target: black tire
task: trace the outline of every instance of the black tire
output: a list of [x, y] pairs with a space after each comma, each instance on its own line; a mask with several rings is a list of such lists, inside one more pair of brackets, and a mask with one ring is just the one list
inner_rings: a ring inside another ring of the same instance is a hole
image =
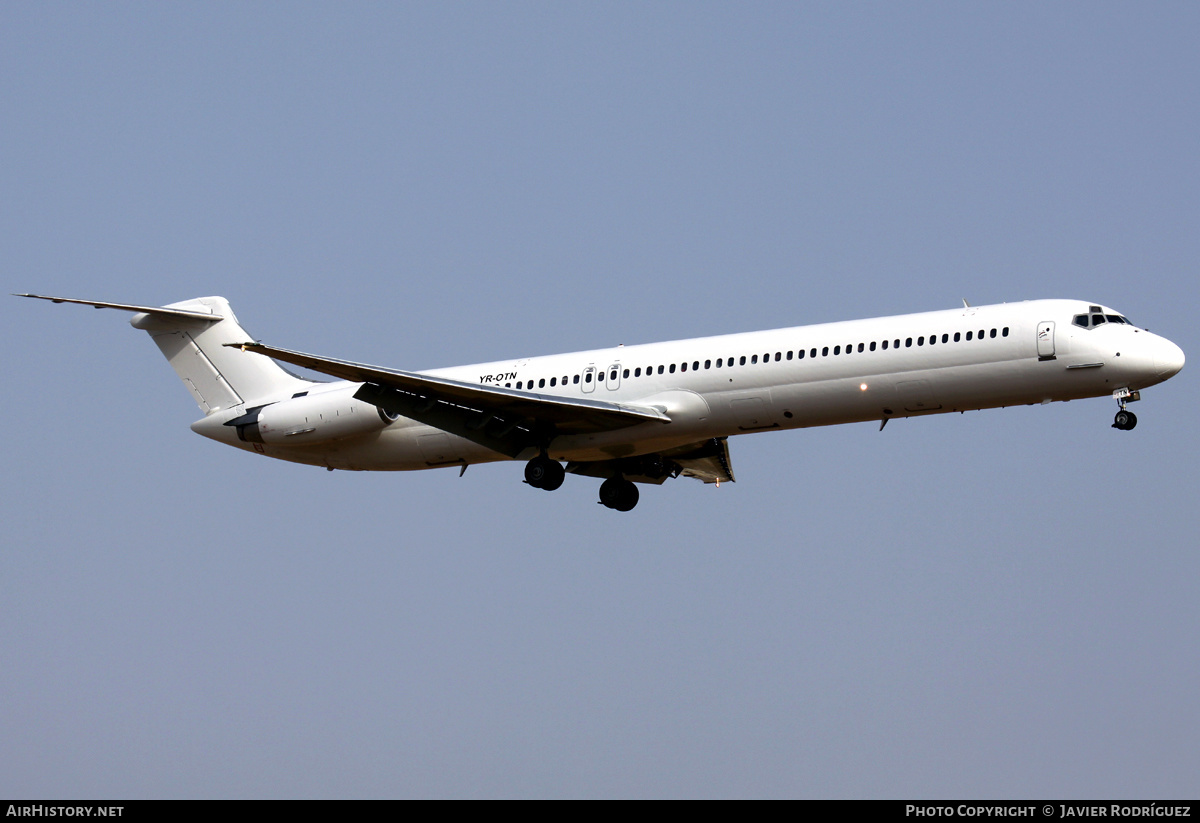
[[548, 476], [549, 470], [547, 463], [551, 461], [539, 456], [530, 460], [527, 464], [524, 471], [526, 483], [535, 488], [543, 488]]
[[561, 463], [553, 460], [547, 459], [545, 476], [541, 486], [542, 490], [552, 491], [557, 489], [562, 486], [565, 478], [565, 470]]
[[1122, 430], [1131, 430], [1137, 425], [1137, 418], [1133, 413], [1125, 410], [1120, 410], [1115, 417], [1113, 427]]
[[600, 502], [608, 508], [624, 512], [633, 509], [637, 504], [640, 494], [635, 484], [620, 477], [613, 477], [603, 482], [600, 488]]
[[616, 507], [616, 511], [627, 512], [633, 509], [639, 501], [640, 495], [638, 488], [632, 481], [623, 481], [620, 501]]

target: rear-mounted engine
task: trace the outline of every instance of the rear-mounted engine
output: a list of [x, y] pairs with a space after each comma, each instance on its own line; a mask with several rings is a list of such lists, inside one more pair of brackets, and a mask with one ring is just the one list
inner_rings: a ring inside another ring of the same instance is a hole
[[371, 433], [387, 427], [396, 418], [379, 408], [355, 399], [342, 391], [314, 395], [302, 394], [280, 402], [252, 408], [242, 415], [223, 424], [235, 427], [240, 440], [245, 442], [287, 445], [298, 445], [324, 442]]

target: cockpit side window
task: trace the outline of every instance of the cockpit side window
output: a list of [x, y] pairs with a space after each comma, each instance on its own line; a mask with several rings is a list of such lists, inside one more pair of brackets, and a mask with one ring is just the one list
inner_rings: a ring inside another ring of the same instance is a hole
[[1091, 318], [1093, 327], [1100, 325], [1106, 322], [1104, 315], [1100, 314], [1093, 314]]
[[1073, 319], [1073, 324], [1082, 328], [1087, 329], [1089, 326], [1089, 319], [1088, 315], [1076, 315]]

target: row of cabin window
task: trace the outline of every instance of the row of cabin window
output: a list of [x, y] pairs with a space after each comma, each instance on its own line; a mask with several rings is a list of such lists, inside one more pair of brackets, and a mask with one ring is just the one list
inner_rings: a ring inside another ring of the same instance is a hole
[[[941, 343], [977, 340], [1009, 336], [1009, 326], [998, 331], [995, 327], [990, 330], [968, 331], [964, 335], [957, 331], [953, 335], [944, 332], [940, 337]], [[901, 340], [897, 338], [893, 341], [884, 340], [878, 347], [875, 341], [869, 343], [849, 344], [845, 346], [844, 353], [884, 350], [901, 348]], [[801, 349], [795, 352], [774, 352], [774, 361], [806, 359], [806, 351]], [[937, 334], [928, 337], [920, 336], [916, 338], [916, 346], [935, 345], [940, 341]], [[735, 366], [735, 357], [724, 358], [718, 358], [715, 362], [715, 368]], [[677, 367], [673, 362], [667, 366], [657, 365], [657, 374], [676, 373]], [[843, 346], [837, 345], [832, 348], [832, 355], [837, 356], [843, 353]], [[583, 383], [590, 384], [593, 380], [593, 373], [589, 371], [584, 376]], [[749, 356], [749, 365], [759, 364], [759, 354]], [[820, 348], [820, 356], [830, 356], [830, 346]], [[808, 349], [808, 358], [818, 357], [818, 348]], [[633, 378], [642, 377], [643, 368], [638, 367], [633, 370]], [[904, 348], [913, 347], [914, 337], [904, 339]], [[737, 365], [747, 365], [747, 356], [737, 357]], [[706, 370], [713, 368], [713, 361], [705, 360], [702, 367]], [[630, 368], [624, 368], [621, 376], [627, 380], [631, 375]], [[548, 380], [540, 378], [537, 385], [538, 389], [546, 387]], [[771, 362], [771, 353], [762, 354], [762, 363]], [[552, 376], [549, 380], [549, 387], [555, 387], [558, 383], [558, 378]], [[693, 361], [690, 368], [694, 371], [700, 370], [700, 361]], [[689, 371], [689, 363], [679, 364], [679, 372]], [[655, 367], [647, 367], [644, 372], [648, 376], [654, 374]], [[570, 382], [580, 384], [580, 375], [576, 374]], [[613, 369], [608, 379], [617, 380], [617, 372]], [[527, 389], [534, 389], [534, 381], [529, 379]], [[562, 385], [568, 385], [568, 376], [562, 376]], [[517, 381], [516, 388], [521, 389], [524, 381]], [[512, 383], [505, 383], [506, 387], [512, 387]]]

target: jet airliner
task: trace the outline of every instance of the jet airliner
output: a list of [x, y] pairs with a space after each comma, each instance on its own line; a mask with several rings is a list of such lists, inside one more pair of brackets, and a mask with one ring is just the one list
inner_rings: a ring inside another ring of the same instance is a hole
[[[1040, 300], [924, 313], [594, 350], [417, 372], [390, 369], [263, 345], [244, 331], [224, 297], [204, 297], [158, 307], [23, 294], [18, 296], [132, 312], [131, 325], [149, 333], [205, 414], [190, 427], [213, 440], [270, 457], [337, 470], [413, 470], [509, 460], [523, 460], [525, 483], [542, 490], [559, 489], [567, 473], [600, 478], [599, 503], [626, 512], [639, 502], [638, 484], [657, 484], [681, 475], [716, 484], [734, 481], [727, 438], [739, 434], [872, 421], [883, 427], [893, 418], [1110, 396], [1119, 404], [1113, 428], [1130, 431], [1138, 421], [1126, 405], [1182, 369], [1186, 356], [1176, 344], [1136, 326], [1114, 309], [1078, 300]], [[336, 378], [328, 383], [301, 378], [278, 364], [294, 365]]]

